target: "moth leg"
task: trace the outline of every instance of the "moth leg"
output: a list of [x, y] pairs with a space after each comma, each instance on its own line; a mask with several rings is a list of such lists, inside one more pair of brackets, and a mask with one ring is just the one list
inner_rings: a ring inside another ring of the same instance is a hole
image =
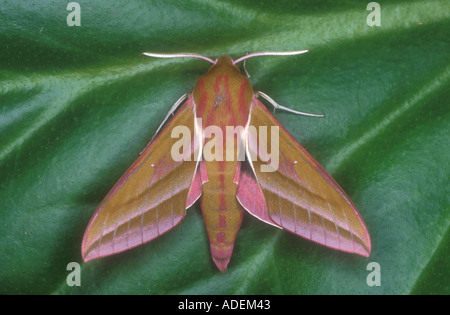
[[155, 133], [149, 142], [145, 147], [139, 154], [140, 156], [145, 150], [151, 143], [157, 135], [164, 125], [167, 122], [171, 115], [175, 115], [174, 114], [177, 109], [190, 95], [189, 93], [186, 93], [180, 97], [174, 104], [170, 109], [163, 121], [159, 126]]
[[[246, 79], [250, 79], [250, 75], [246, 68], [246, 58], [243, 62], [243, 68], [245, 75], [248, 78]], [[249, 53], [250, 52], [246, 51], [245, 55], [246, 57]]]
[[274, 108], [274, 112], [277, 109], [279, 109], [292, 113], [299, 115], [314, 117], [325, 117], [325, 115], [321, 114], [315, 114], [297, 111], [281, 105], [276, 102], [266, 94], [260, 91], [258, 91], [255, 93], [255, 97], [259, 97], [260, 96], [266, 100], [270, 103], [271, 103]]

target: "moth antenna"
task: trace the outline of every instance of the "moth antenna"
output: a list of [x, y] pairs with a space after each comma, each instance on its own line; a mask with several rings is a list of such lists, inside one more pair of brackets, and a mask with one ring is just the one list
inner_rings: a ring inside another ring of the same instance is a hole
[[276, 102], [266, 94], [260, 91], [259, 90], [256, 94], [256, 96], [260, 96], [262, 97], [273, 105], [275, 112], [275, 109], [280, 109], [289, 112], [299, 115], [307, 116], [312, 117], [325, 117], [325, 115], [321, 114], [315, 114], [297, 111], [281, 105]]
[[306, 53], [309, 51], [307, 50], [302, 50], [298, 51], [283, 51], [285, 52], [278, 51], [280, 52], [274, 51], [258, 52], [250, 54], [246, 54], [246, 55], [242, 57], [237, 59], [238, 60], [233, 61], [233, 64], [236, 64], [240, 62], [253, 57], [262, 56], [279, 56], [296, 55]]
[[181, 58], [185, 57], [192, 58], [197, 58], [205, 60], [213, 64], [216, 64], [216, 60], [213, 60], [209, 58], [198, 54], [188, 53], [183, 53], [169, 54], [157, 53], [145, 52], [141, 54], [151, 57], [160, 58]]

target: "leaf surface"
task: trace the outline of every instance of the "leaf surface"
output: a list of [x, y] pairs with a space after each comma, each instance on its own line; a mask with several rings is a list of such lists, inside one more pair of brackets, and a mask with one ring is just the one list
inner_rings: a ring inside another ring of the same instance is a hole
[[[393, 1], [381, 4], [381, 26], [368, 27], [366, 4], [359, 1], [209, 1], [126, 1], [114, 4], [109, 1], [81, 1], [81, 26], [68, 27], [66, 3], [30, 0], [4, 2], [0, 8], [0, 202], [0, 293], [85, 294], [371, 294], [450, 293], [448, 244], [450, 220], [449, 180], [450, 176], [450, 113], [448, 109], [450, 70], [448, 55], [450, 47], [448, 2], [443, 0]], [[326, 114], [325, 119], [309, 118], [276, 111], [276, 118], [333, 177], [352, 199], [365, 221], [372, 239], [372, 254], [370, 258], [338, 252], [307, 241], [247, 216], [238, 234], [233, 256], [225, 274], [218, 271], [210, 258], [209, 245], [199, 207], [193, 207], [179, 226], [154, 241], [127, 252], [82, 264], [80, 247], [84, 230], [96, 208], [114, 184], [136, 159], [171, 106], [181, 95], [192, 90], [196, 79], [208, 69], [209, 63], [191, 59], [161, 60], [141, 56], [141, 52], [194, 52], [213, 58], [225, 54], [238, 58], [247, 52], [310, 49], [309, 54], [287, 57], [262, 57], [249, 60], [246, 65], [255, 89], [265, 92], [281, 104], [300, 111]], [[366, 282], [368, 262], [379, 262], [381, 269], [381, 287], [369, 287]], [[81, 287], [69, 287], [66, 282], [69, 262], [81, 263]]]

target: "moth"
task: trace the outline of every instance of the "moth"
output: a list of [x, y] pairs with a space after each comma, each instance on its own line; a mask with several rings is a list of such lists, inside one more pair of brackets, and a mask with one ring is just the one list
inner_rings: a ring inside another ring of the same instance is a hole
[[287, 52], [262, 52], [250, 54], [235, 60], [228, 56], [222, 56], [214, 60], [195, 54], [165, 54], [143, 53], [148, 56], [163, 58], [191, 57], [204, 59], [212, 64], [208, 72], [199, 78], [192, 92], [184, 95], [175, 103], [158, 129], [154, 138], [103, 200], [89, 222], [82, 241], [82, 258], [86, 261], [122, 252], [149, 241], [170, 230], [180, 223], [186, 215], [186, 210], [199, 200], [209, 239], [212, 259], [220, 271], [225, 271], [232, 255], [234, 243], [244, 215], [248, 213], [269, 224], [331, 248], [368, 257], [371, 250], [371, 242], [367, 227], [353, 203], [343, 190], [319, 164], [282, 126], [258, 98], [263, 98], [277, 109], [286, 110], [298, 115], [321, 116], [296, 111], [280, 105], [264, 93], [254, 91], [248, 79], [237, 67], [238, 63], [252, 57], [268, 55], [294, 55], [308, 52], [304, 50]]

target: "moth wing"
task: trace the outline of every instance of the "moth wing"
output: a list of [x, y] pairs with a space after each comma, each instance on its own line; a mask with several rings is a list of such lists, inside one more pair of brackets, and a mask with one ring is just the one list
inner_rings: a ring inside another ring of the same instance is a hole
[[277, 227], [281, 227], [270, 218], [264, 194], [259, 184], [251, 167], [251, 164], [247, 162], [240, 162], [237, 168], [234, 181], [237, 185], [236, 198], [245, 210], [246, 209], [250, 214], [265, 222]]
[[353, 203], [343, 190], [331, 177], [309, 154], [281, 125], [270, 113], [263, 104], [254, 97], [252, 105], [249, 126], [254, 126], [257, 131], [260, 126], [278, 127], [279, 131], [279, 159], [277, 163], [276, 157], [269, 160], [269, 155], [265, 153], [271, 148], [271, 137], [260, 137], [263, 141], [267, 141], [267, 150], [262, 150], [258, 140], [258, 132], [248, 132], [247, 139], [247, 158], [255, 161], [249, 161], [255, 176], [248, 175], [243, 177], [248, 180], [238, 183], [248, 187], [254, 192], [255, 196], [260, 196], [255, 180], [259, 186], [265, 201], [266, 207], [253, 207], [249, 204], [245, 208], [254, 215], [257, 211], [262, 212], [262, 220], [267, 222], [267, 217], [271, 218], [271, 222], [293, 233], [313, 241], [332, 248], [369, 257], [371, 249], [371, 241], [365, 224]]
[[[198, 146], [194, 140], [196, 134], [194, 124], [194, 106], [192, 96], [181, 107], [172, 119], [119, 180], [101, 203], [91, 219], [83, 237], [82, 246], [82, 258], [86, 261], [113, 254], [132, 248], [151, 240], [173, 228], [185, 217], [186, 208], [192, 204], [201, 194], [201, 184], [197, 170], [197, 162]], [[171, 154], [172, 147], [181, 139], [172, 137], [172, 132], [176, 126], [183, 126], [190, 131], [191, 137], [185, 139], [189, 149], [180, 161], [176, 161]]]

